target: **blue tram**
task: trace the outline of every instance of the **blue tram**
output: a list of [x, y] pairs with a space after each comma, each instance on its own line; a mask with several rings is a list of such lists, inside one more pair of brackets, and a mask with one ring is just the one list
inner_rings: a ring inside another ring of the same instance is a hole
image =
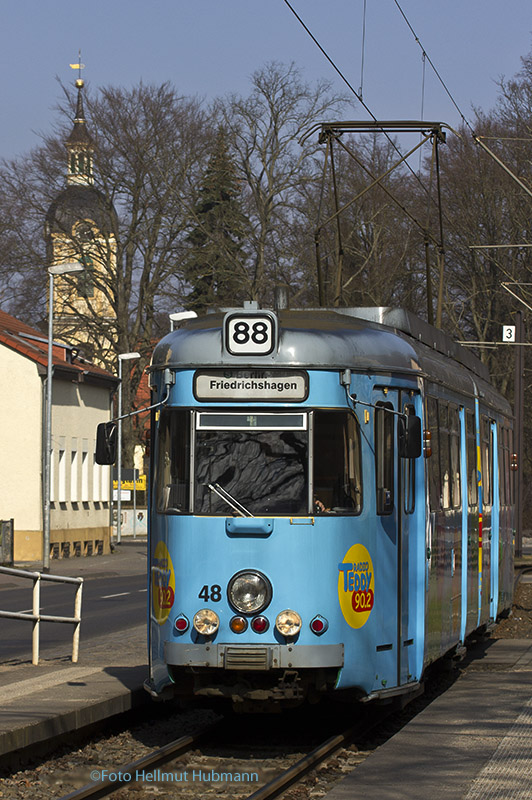
[[365, 701], [417, 691], [427, 664], [461, 645], [472, 631], [491, 622], [511, 606], [513, 576], [512, 415], [507, 401], [492, 387], [485, 367], [468, 351], [408, 312], [383, 308], [270, 311], [248, 302], [243, 308], [190, 319], [156, 345], [149, 373], [155, 401], [162, 405], [152, 413], [151, 494], [149, 529], [149, 679], [145, 686], [154, 696], [225, 698], [240, 710], [310, 701], [328, 692]]

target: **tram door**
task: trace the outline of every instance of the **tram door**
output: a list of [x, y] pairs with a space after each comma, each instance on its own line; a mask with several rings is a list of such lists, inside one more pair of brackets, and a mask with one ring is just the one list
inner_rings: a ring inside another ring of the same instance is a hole
[[376, 390], [375, 403], [375, 456], [377, 531], [377, 556], [379, 567], [375, 577], [383, 591], [380, 622], [379, 641], [376, 645], [380, 682], [383, 687], [411, 682], [416, 672], [414, 662], [416, 627], [416, 614], [422, 604], [415, 594], [415, 587], [422, 582], [416, 579], [414, 553], [416, 546], [416, 474], [420, 468], [417, 459], [403, 459], [398, 452], [398, 413], [419, 413], [420, 396], [398, 389]]

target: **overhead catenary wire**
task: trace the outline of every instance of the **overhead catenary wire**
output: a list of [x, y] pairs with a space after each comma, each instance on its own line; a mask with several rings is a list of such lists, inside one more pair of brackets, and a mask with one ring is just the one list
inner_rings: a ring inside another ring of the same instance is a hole
[[[373, 121], [378, 125], [378, 120], [362, 97], [360, 92], [357, 92], [329, 55], [298, 13], [296, 11], [288, 0], [283, 1], [330, 64], [348, 88], [356, 97]], [[405, 161], [405, 165], [424, 192], [428, 194], [428, 191], [420, 177], [408, 162]], [[402, 154], [396, 143], [390, 136], [386, 130], [379, 128], [394, 150], [402, 157]]]
[[433, 71], [458, 113], [463, 122], [473, 135], [474, 132], [472, 126], [460, 108], [430, 57], [427, 53], [426, 50], [421, 42], [398, 0], [394, 0], [395, 4], [417, 43], [421, 49], [424, 56], [430, 65]]
[[[289, 9], [336, 72], [344, 83], [355, 96], [373, 121], [378, 124], [378, 120], [364, 100], [359, 92], [357, 92], [326, 51], [288, 0], [282, 0]], [[395, 142], [384, 129], [380, 129], [385, 136], [392, 147], [399, 155], [403, 155]], [[426, 188], [418, 175], [408, 163], [405, 164], [425, 192]]]

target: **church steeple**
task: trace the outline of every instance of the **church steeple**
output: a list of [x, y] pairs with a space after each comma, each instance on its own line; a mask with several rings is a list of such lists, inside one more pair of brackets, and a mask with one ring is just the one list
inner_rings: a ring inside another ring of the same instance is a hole
[[[84, 269], [75, 280], [58, 277], [56, 281], [57, 290], [54, 294], [54, 313], [57, 336], [72, 345], [82, 347], [95, 363], [107, 361], [112, 351], [112, 337], [107, 331], [113, 329], [116, 315], [107, 291], [116, 274], [117, 264], [117, 248], [116, 233], [118, 226], [117, 215], [111, 203], [94, 184], [93, 167], [94, 143], [87, 129], [83, 103], [83, 81], [80, 73], [76, 81], [77, 101], [73, 128], [65, 144], [68, 154], [67, 184], [50, 205], [46, 216], [45, 231], [48, 264], [53, 265], [75, 262], [83, 263]], [[82, 70], [81, 57], [80, 64], [70, 65], [74, 69]]]
[[[65, 143], [68, 154], [68, 163], [67, 184], [72, 185], [92, 185], [94, 181], [93, 170], [93, 157], [94, 149], [91, 136], [88, 132], [85, 117], [83, 103], [83, 93], [84, 81], [79, 77], [75, 84], [78, 90], [76, 111], [73, 130]], [[80, 68], [80, 73], [83, 64], [73, 65]]]

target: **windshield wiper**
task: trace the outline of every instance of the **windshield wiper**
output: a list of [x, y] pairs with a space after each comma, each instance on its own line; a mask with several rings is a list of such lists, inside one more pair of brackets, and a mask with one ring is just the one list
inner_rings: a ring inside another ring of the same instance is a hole
[[217, 483], [213, 484], [207, 484], [208, 488], [228, 504], [231, 508], [242, 516], [247, 517], [254, 517], [254, 515], [222, 487]]

